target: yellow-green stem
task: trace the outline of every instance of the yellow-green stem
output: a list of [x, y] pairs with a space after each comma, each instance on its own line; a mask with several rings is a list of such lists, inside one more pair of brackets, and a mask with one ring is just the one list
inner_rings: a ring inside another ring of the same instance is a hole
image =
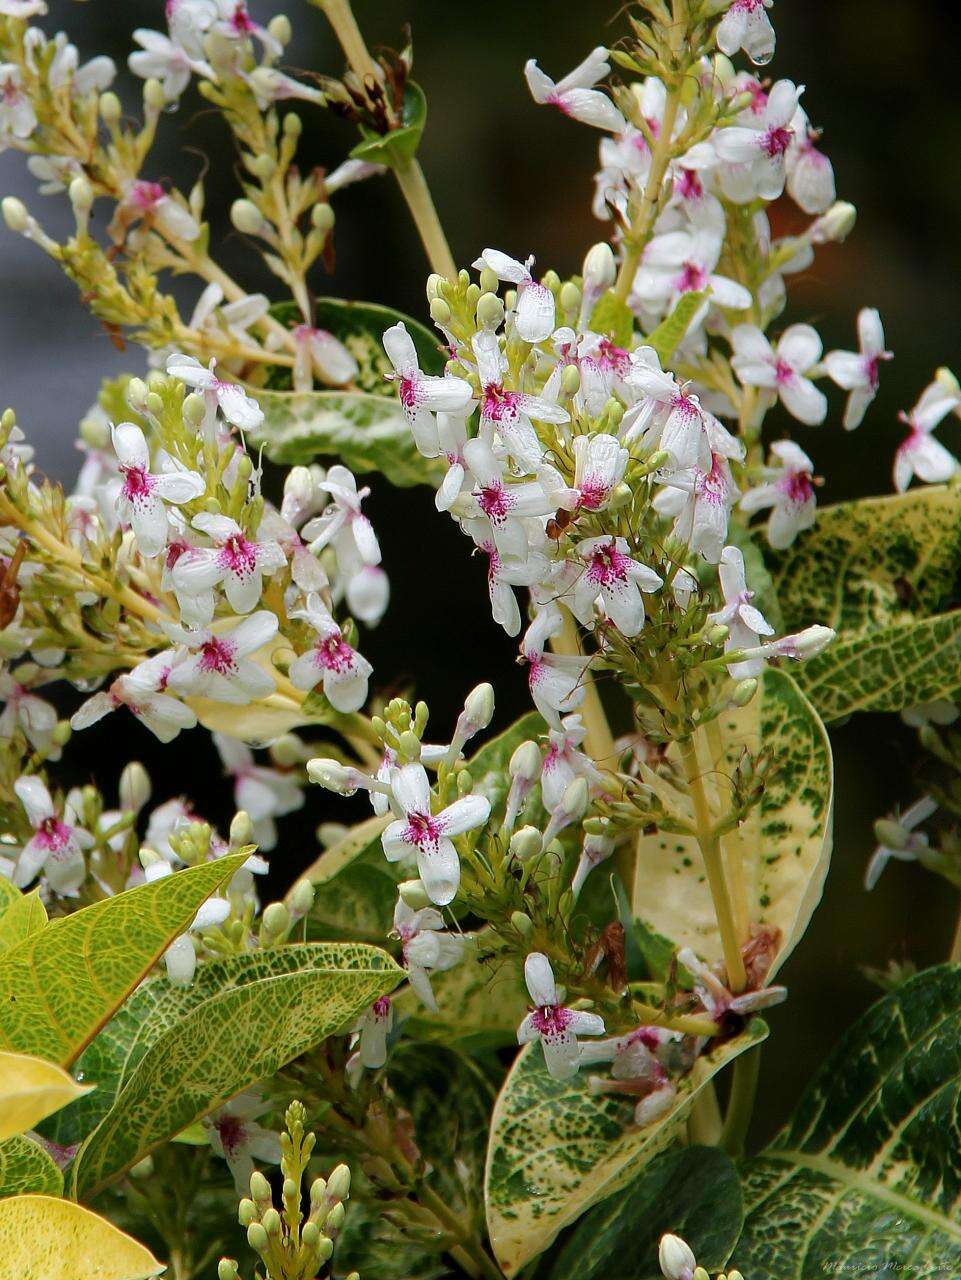
[[673, 151], [673, 136], [680, 104], [680, 88], [674, 88], [668, 95], [659, 134], [652, 153], [651, 165], [639, 205], [625, 238], [624, 253], [614, 290], [615, 296], [620, 302], [627, 302], [644, 248], [657, 216], [662, 185]]
[[[746, 881], [744, 873], [744, 844], [742, 830], [738, 827], [721, 840], [732, 903], [737, 940], [742, 945], [747, 941], [750, 933], [750, 908]], [[726, 757], [726, 751], [718, 720], [714, 719], [705, 727], [719, 797], [721, 793], [721, 779]]]
[[744, 1154], [745, 1142], [753, 1111], [760, 1066], [760, 1045], [745, 1052], [736, 1059], [732, 1076], [731, 1091], [719, 1144], [725, 1150], [735, 1159]]
[[713, 1146], [718, 1144], [722, 1131], [722, 1119], [716, 1090], [713, 1081], [709, 1081], [698, 1093], [693, 1103], [688, 1123], [688, 1139], [693, 1144]]

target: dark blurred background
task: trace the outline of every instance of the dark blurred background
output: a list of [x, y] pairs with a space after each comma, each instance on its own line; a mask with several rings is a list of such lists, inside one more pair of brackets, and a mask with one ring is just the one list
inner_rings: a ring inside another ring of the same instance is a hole
[[[770, 72], [808, 85], [803, 102], [835, 165], [839, 195], [859, 207], [858, 226], [845, 246], [822, 249], [812, 270], [792, 285], [789, 319], [814, 322], [829, 348], [854, 346], [854, 319], [861, 304], [879, 307], [896, 360], [883, 368], [881, 392], [867, 421], [854, 436], [840, 430], [838, 411], [823, 429], [791, 428], [826, 479], [822, 501], [890, 490], [890, 463], [901, 432], [895, 414], [911, 405], [939, 363], [961, 365], [958, 283], [961, 278], [961, 105], [956, 86], [961, 10], [949, 0], [779, 0], [772, 11], [779, 47]], [[429, 116], [421, 157], [456, 259], [466, 265], [488, 244], [569, 275], [604, 229], [589, 212], [598, 135], [531, 103], [521, 72], [530, 55], [557, 79], [597, 43], [612, 44], [625, 32], [614, 2], [495, 0], [452, 6], [448, 0], [356, 0], [356, 13], [370, 44], [401, 48], [405, 21], [413, 26], [416, 77], [428, 91]], [[858, 968], [903, 958], [930, 965], [947, 954], [957, 908], [956, 895], [915, 867], [892, 864], [870, 897], [861, 889], [873, 818], [911, 795], [912, 739], [893, 718], [863, 716], [837, 730], [836, 849], [825, 899], [786, 974], [791, 1004], [772, 1015], [754, 1140], [761, 1141], [786, 1116], [811, 1069], [876, 992]], [[437, 516], [428, 490], [393, 491], [376, 480], [369, 504], [395, 591], [387, 621], [363, 643], [381, 681], [410, 681], [432, 706], [434, 739], [447, 735], [465, 691], [481, 678], [491, 679], [498, 693], [498, 725], [528, 708], [513, 645], [489, 619], [482, 569], [450, 521]], [[138, 348], [120, 355], [89, 317], [56, 267], [37, 250], [0, 228], [0, 400], [15, 406], [45, 471], [70, 485], [76, 470], [73, 435], [103, 376], [144, 367]], [[383, 177], [337, 197], [337, 274], [316, 291], [385, 302], [424, 318], [425, 261], [397, 190]], [[225, 129], [192, 91], [166, 120], [147, 177], [172, 179], [185, 192], [208, 163], [209, 210], [225, 266], [251, 290], [273, 286], [255, 256], [231, 230], [225, 212], [235, 194], [233, 157]], [[75, 743], [72, 765], [82, 778], [93, 771], [109, 794], [122, 760], [137, 754], [155, 772], [157, 800], [188, 792], [204, 815], [224, 823], [232, 809], [217, 757], [199, 730], [164, 751], [130, 719], [116, 716]], [[117, 89], [135, 111], [141, 84], [124, 69], [134, 27], [164, 28], [162, 0], [52, 0], [46, 30], [66, 29], [84, 57], [109, 52], [122, 68]], [[250, 0], [257, 19], [286, 11], [297, 32], [286, 63], [339, 74], [341, 59], [320, 13], [299, 0], [283, 5]], [[272, 858], [277, 892], [317, 854], [310, 835], [316, 821], [363, 813], [362, 801], [346, 810], [315, 789]], [[39, 197], [19, 155], [0, 155], [0, 193], [21, 195], [53, 234], [65, 234], [71, 222], [63, 197]], [[335, 167], [354, 143], [349, 126], [307, 107], [302, 163]], [[961, 451], [961, 425], [954, 419], [939, 433], [948, 446]], [[186, 281], [176, 289], [188, 313], [199, 288]], [[777, 226], [793, 226], [791, 210], [775, 211]]]

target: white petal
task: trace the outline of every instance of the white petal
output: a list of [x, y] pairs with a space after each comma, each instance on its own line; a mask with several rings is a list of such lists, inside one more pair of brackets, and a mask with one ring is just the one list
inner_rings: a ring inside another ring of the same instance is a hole
[[418, 871], [428, 896], [432, 902], [439, 906], [449, 905], [456, 895], [460, 880], [460, 867], [459, 858], [452, 842], [445, 837], [440, 839], [434, 851], [417, 850]]
[[516, 325], [518, 333], [526, 342], [535, 343], [545, 340], [552, 334], [555, 326], [555, 305], [554, 296], [548, 288], [534, 281], [523, 284], [519, 290], [516, 311]]
[[547, 957], [541, 953], [535, 952], [528, 955], [525, 962], [525, 981], [532, 1000], [537, 1007], [552, 1006], [557, 1004], [557, 990], [551, 965]]

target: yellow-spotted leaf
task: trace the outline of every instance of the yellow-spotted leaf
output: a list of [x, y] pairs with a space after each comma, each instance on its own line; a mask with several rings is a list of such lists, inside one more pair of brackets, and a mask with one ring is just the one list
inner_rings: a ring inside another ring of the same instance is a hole
[[512, 1277], [551, 1245], [557, 1234], [592, 1206], [630, 1180], [675, 1137], [697, 1093], [730, 1061], [767, 1037], [766, 1024], [755, 1018], [743, 1032], [698, 1059], [689, 1074], [678, 1082], [677, 1102], [667, 1115], [642, 1129], [633, 1124], [634, 1100], [620, 1095], [592, 1095], [586, 1071], [567, 1082], [555, 1081], [546, 1071], [540, 1044], [531, 1044], [518, 1055], [497, 1099], [492, 1118], [485, 1177], [485, 1196], [489, 1237], [496, 1259], [507, 1277]]
[[0, 876], [0, 952], [5, 951], [45, 926], [47, 922], [46, 911], [39, 897], [39, 889], [25, 895], [8, 880]]
[[33, 1054], [68, 1067], [165, 950], [168, 944], [190, 924], [201, 904], [239, 869], [247, 855], [242, 853], [190, 868], [110, 898], [55, 921], [0, 954], [0, 1049]]
[[[242, 966], [220, 961], [222, 982], [204, 983], [207, 1000], [185, 1000], [183, 1016], [177, 1017], [175, 1003], [162, 999], [149, 1012], [152, 1038], [144, 1053], [138, 1040], [104, 1064], [120, 1083], [110, 1110], [81, 1148], [72, 1166], [74, 1192], [88, 1199], [144, 1156], [257, 1080], [271, 1077], [283, 1066], [332, 1034], [346, 1031], [365, 1008], [402, 981], [406, 973], [383, 951], [361, 944], [310, 944], [254, 954]], [[157, 1035], [158, 1028], [169, 1023], [167, 1033]]]
[[88, 1092], [92, 1086], [80, 1085], [58, 1065], [36, 1057], [0, 1051], [0, 1142], [33, 1129], [43, 1119]]
[[29, 1192], [57, 1196], [63, 1192], [63, 1175], [51, 1156], [34, 1140], [18, 1135], [0, 1143], [0, 1199]]
[[[733, 899], [740, 900], [745, 939], [751, 925], [770, 930], [771, 976], [783, 965], [805, 930], [822, 892], [830, 858], [832, 838], [833, 764], [829, 740], [821, 720], [792, 677], [782, 670], [767, 670], [757, 696], [744, 709], [733, 709], [717, 719], [724, 758], [707, 759], [716, 738], [704, 734], [701, 761], [706, 790], [718, 797], [719, 809], [725, 802], [725, 779], [733, 774], [745, 750], [756, 751], [763, 744], [773, 762], [761, 800], [740, 828], [723, 837], [722, 848]], [[646, 928], [680, 946], [689, 946], [711, 963], [723, 961], [715, 911], [699, 847], [693, 837], [660, 832], [639, 838], [632, 915]], [[683, 794], [672, 791], [672, 804], [685, 805]]]
[[29, 1194], [0, 1200], [0, 1280], [146, 1280], [159, 1275], [166, 1269], [145, 1247], [101, 1217], [72, 1202], [44, 1195]]

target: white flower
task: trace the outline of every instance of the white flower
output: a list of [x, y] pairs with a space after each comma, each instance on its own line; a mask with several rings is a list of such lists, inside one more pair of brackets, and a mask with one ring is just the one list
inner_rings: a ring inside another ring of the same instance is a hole
[[583, 624], [590, 623], [595, 600], [600, 599], [606, 615], [625, 637], [637, 636], [643, 626], [645, 613], [642, 591], [653, 592], [663, 586], [663, 580], [653, 569], [631, 558], [627, 540], [619, 537], [604, 536], [583, 540], [576, 545], [576, 554], [584, 562], [584, 570], [576, 582], [571, 605], [572, 611]]
[[478, 549], [486, 554], [488, 561], [488, 589], [493, 620], [501, 626], [510, 637], [517, 636], [521, 627], [521, 616], [513, 586], [532, 586], [539, 582], [548, 571], [548, 562], [541, 553], [531, 551], [523, 558], [502, 555], [493, 536], [492, 523], [486, 519], [464, 520], [464, 529], [474, 540]]
[[275, 690], [275, 681], [262, 667], [247, 656], [266, 645], [277, 634], [277, 617], [269, 611], [260, 611], [251, 615], [232, 627], [215, 633], [209, 630], [191, 631], [170, 627], [170, 634], [188, 649], [171, 671], [168, 682], [169, 688], [184, 696], [200, 696], [223, 702], [242, 705], [267, 696]]
[[755, 65], [764, 65], [771, 61], [775, 48], [775, 33], [765, 10], [771, 7], [773, 0], [733, 0], [717, 28], [716, 37], [718, 49], [730, 58], [742, 48]]
[[650, 347], [640, 347], [631, 354], [632, 369], [625, 379], [631, 388], [641, 393], [643, 399], [624, 416], [625, 441], [641, 436], [645, 444], [670, 453], [673, 466], [683, 469], [705, 464], [707, 460], [707, 443], [705, 437], [706, 416], [697, 397], [681, 389], [672, 373], [661, 370], [657, 354]]
[[607, 836], [594, 834], [586, 834], [584, 840], [580, 857], [571, 884], [571, 891], [576, 900], [590, 872], [612, 856], [615, 847], [614, 840]]
[[387, 1060], [387, 1039], [394, 1021], [394, 1012], [391, 1000], [386, 995], [377, 999], [361, 1016], [355, 1025], [354, 1032], [358, 1045], [357, 1058], [359, 1065], [366, 1069], [375, 1070], [384, 1066]]
[[434, 415], [440, 411], [455, 413], [464, 411], [471, 402], [473, 393], [469, 383], [462, 379], [450, 376], [439, 377], [422, 373], [413, 340], [401, 321], [384, 332], [383, 339], [385, 350], [394, 368], [398, 386], [398, 393], [418, 449], [428, 457], [438, 456], [439, 451], [437, 425]]
[[200, 226], [188, 209], [168, 194], [160, 183], [139, 179], [131, 182], [126, 190], [109, 229], [115, 239], [122, 240], [125, 229], [133, 222], [143, 219], [153, 222], [173, 238], [192, 242], [200, 236]]
[[956, 473], [959, 465], [957, 459], [932, 436], [933, 431], [946, 415], [961, 406], [961, 397], [955, 384], [937, 377], [922, 393], [915, 407], [908, 414], [902, 413], [898, 416], [909, 428], [909, 433], [897, 449], [894, 466], [894, 485], [898, 492], [905, 492], [915, 475], [925, 483], [937, 483], [947, 481]]
[[[547, 515], [554, 510], [555, 504], [542, 485], [536, 481], [508, 483], [503, 465], [498, 461], [489, 443], [478, 437], [467, 442], [464, 450], [466, 463], [476, 482], [470, 491], [460, 502], [464, 515], [475, 520], [484, 519], [489, 525], [489, 534], [500, 556], [506, 561], [527, 562], [530, 548], [527, 517]], [[482, 542], [477, 532], [472, 529], [476, 541]]]
[[865, 889], [872, 890], [891, 858], [902, 861], [915, 861], [929, 849], [928, 835], [915, 829], [937, 811], [938, 804], [931, 796], [923, 795], [899, 816], [883, 824], [886, 840], [877, 846], [868, 864], [865, 875]]
[[154, 475], [150, 471], [150, 452], [141, 428], [131, 423], [120, 423], [112, 428], [113, 446], [118, 458], [122, 482], [116, 501], [117, 515], [121, 522], [132, 527], [141, 554], [147, 557], [157, 556], [166, 546], [168, 534], [168, 519], [164, 503], [185, 504], [200, 496], [205, 490], [205, 482], [199, 474], [181, 467], [172, 459], [165, 459], [164, 470]]
[[709, 471], [698, 467], [672, 475], [666, 485], [654, 499], [655, 510], [663, 516], [675, 516], [672, 534], [689, 547], [692, 554], [700, 553], [708, 563], [718, 563], [726, 537], [730, 511], [740, 495], [725, 456], [713, 453]]
[[370, 492], [368, 487], [358, 490], [355, 476], [345, 467], [338, 464], [330, 468], [319, 486], [331, 496], [332, 501], [320, 516], [308, 522], [303, 528], [303, 536], [309, 543], [309, 550], [315, 554], [328, 545], [333, 545], [339, 568], [349, 579], [360, 572], [364, 566], [379, 565], [381, 558], [379, 543], [370, 522], [361, 510], [362, 501]]
[[520, 1045], [540, 1040], [548, 1073], [555, 1079], [566, 1080], [576, 1075], [579, 1063], [578, 1035], [602, 1035], [605, 1029], [603, 1019], [596, 1014], [569, 1009], [560, 1004], [552, 969], [547, 956], [537, 952], [529, 954], [525, 962], [525, 981], [535, 1007], [524, 1018], [518, 1028], [517, 1039]]
[[465, 795], [436, 814], [432, 814], [429, 780], [423, 766], [415, 763], [391, 771], [390, 785], [395, 809], [401, 811], [405, 817], [391, 823], [382, 834], [382, 845], [388, 861], [394, 862], [416, 855], [419, 874], [431, 901], [440, 906], [449, 904], [456, 895], [460, 878], [459, 857], [450, 837], [480, 827], [488, 820], [491, 805], [488, 799], [479, 795]]
[[219, 19], [214, 25], [214, 29], [228, 38], [241, 40], [256, 36], [263, 46], [265, 54], [277, 58], [283, 53], [283, 47], [269, 32], [266, 28], [251, 19], [245, 0], [216, 0]]
[[299, 689], [309, 692], [322, 682], [324, 693], [335, 710], [345, 714], [357, 711], [367, 699], [369, 678], [373, 669], [368, 661], [364, 658], [343, 639], [341, 630], [317, 594], [310, 593], [303, 609], [290, 610], [289, 617], [306, 620], [319, 637], [314, 647], [296, 658], [290, 665], [289, 676], [292, 684]]
[[614, 436], [604, 433], [597, 433], [590, 436], [577, 436], [573, 443], [575, 470], [573, 486], [576, 497], [576, 508], [580, 510], [599, 511], [607, 505], [614, 490], [623, 478], [629, 456], [628, 452]]
[[95, 842], [89, 832], [76, 825], [71, 806], [67, 806], [62, 817], [58, 815], [47, 787], [38, 776], [21, 776], [14, 783], [13, 789], [23, 806], [33, 833], [18, 855], [12, 878], [15, 885], [24, 889], [42, 870], [53, 892], [65, 895], [75, 895], [86, 875], [84, 852]]
[[297, 344], [296, 359], [293, 374], [294, 389], [300, 391], [311, 391], [315, 375], [325, 385], [339, 387], [352, 382], [359, 373], [357, 362], [345, 346], [332, 333], [303, 324], [292, 329], [292, 336]]
[[[174, 939], [165, 950], [163, 957], [169, 981], [174, 985], [186, 987], [192, 983], [196, 967], [197, 954], [190, 934], [222, 924], [230, 916], [231, 906], [226, 897], [212, 896], [201, 905], [186, 931]], [[161, 856], [156, 856], [149, 850], [144, 850], [141, 855], [145, 878], [148, 883], [176, 874], [171, 863]]]
[[36, 15], [41, 15], [47, 13], [47, 6], [44, 0], [0, 0], [0, 14], [16, 18], [25, 18]]
[[388, 606], [390, 594], [390, 584], [387, 574], [380, 566], [364, 565], [350, 575], [346, 583], [345, 595], [348, 608], [352, 616], [371, 627], [376, 626], [382, 618]]
[[787, 191], [796, 204], [806, 213], [813, 215], [825, 213], [836, 201], [836, 189], [833, 167], [829, 158], [813, 144], [819, 136], [819, 131], [813, 130], [803, 109], [799, 107], [791, 126], [794, 134], [794, 140], [787, 154]]
[[588, 658], [547, 652], [548, 641], [563, 630], [563, 621], [559, 608], [549, 603], [538, 610], [521, 643], [521, 656], [528, 666], [528, 684], [535, 706], [550, 726], [556, 729], [562, 729], [561, 715], [576, 711], [585, 696], [583, 677], [590, 662]]
[[214, 372], [216, 361], [212, 359], [206, 368], [195, 358], [176, 353], [167, 357], [166, 372], [202, 392], [209, 411], [212, 415], [218, 407], [225, 420], [242, 430], [253, 430], [262, 423], [264, 415], [256, 401], [235, 384], [217, 378]]
[[133, 73], [146, 79], [155, 79], [161, 82], [167, 103], [176, 102], [187, 87], [192, 74], [203, 76], [212, 81], [216, 80], [216, 75], [208, 63], [201, 59], [193, 57], [179, 44], [162, 33], [148, 29], [140, 28], [133, 31], [133, 38], [142, 48], [129, 55], [128, 66]]
[[224, 295], [221, 286], [215, 282], [211, 282], [202, 291], [190, 319], [190, 328], [221, 334], [224, 328], [242, 344], [249, 340], [248, 330], [266, 315], [269, 309], [269, 301], [265, 295], [260, 293], [244, 295], [229, 303], [224, 304]]
[[271, 1103], [265, 1102], [257, 1090], [246, 1090], [204, 1118], [202, 1123], [212, 1151], [225, 1159], [233, 1176], [237, 1194], [243, 1196], [250, 1195], [250, 1176], [254, 1172], [254, 1159], [270, 1164], [279, 1164], [281, 1157], [280, 1135], [261, 1126], [255, 1121], [271, 1108]]
[[816, 517], [816, 498], [813, 481], [813, 463], [803, 450], [792, 441], [786, 440], [772, 443], [771, 453], [778, 464], [764, 468], [764, 482], [745, 493], [740, 502], [741, 509], [750, 514], [770, 508], [771, 512], [767, 527], [767, 537], [772, 548], [782, 550], [790, 546], [798, 534], [812, 526]]
[[721, 161], [745, 166], [753, 194], [762, 200], [776, 200], [783, 191], [786, 174], [786, 156], [794, 138], [792, 123], [797, 111], [799, 95], [804, 91], [785, 79], [774, 85], [760, 114], [752, 119], [753, 128], [737, 125], [718, 129], [714, 136], [714, 144]]
[[[738, 547], [726, 546], [721, 554], [718, 571], [724, 602], [723, 608], [709, 616], [709, 621], [725, 625], [730, 629], [725, 642], [725, 651], [755, 648], [760, 635], [772, 635], [774, 629], [752, 603], [754, 592], [747, 589], [743, 556]], [[756, 658], [733, 664], [729, 670], [733, 678], [739, 680], [758, 675], [763, 669], [763, 660]]]
[[806, 374], [817, 365], [822, 353], [821, 339], [813, 328], [805, 324], [796, 324], [786, 328], [774, 350], [763, 333], [753, 325], [741, 325], [734, 329], [731, 338], [734, 354], [730, 363], [742, 384], [761, 388], [779, 396], [786, 409], [805, 425], [818, 425], [824, 421], [827, 411], [827, 399]]
[[5, 703], [0, 719], [0, 740], [9, 740], [18, 725], [21, 729], [34, 750], [49, 752], [52, 742], [52, 735], [57, 723], [57, 714], [53, 705], [31, 692], [22, 682], [28, 668], [22, 667], [15, 674], [5, 670], [0, 670], [0, 700]]
[[430, 983], [430, 974], [435, 971], [446, 971], [457, 965], [463, 958], [465, 944], [462, 938], [448, 935], [443, 929], [443, 917], [435, 908], [426, 908], [416, 911], [407, 905], [402, 898], [398, 898], [393, 917], [394, 931], [401, 942], [403, 963], [407, 970], [411, 986], [426, 1008], [436, 1013], [438, 1007]]
[[556, 83], [541, 70], [534, 59], [527, 60], [524, 70], [528, 85], [535, 102], [554, 106], [564, 114], [582, 123], [615, 133], [622, 131], [626, 125], [624, 117], [608, 96], [593, 87], [610, 72], [607, 49], [598, 46], [571, 72]]
[[0, 63], [0, 147], [4, 144], [9, 136], [22, 140], [28, 138], [37, 125], [37, 118], [30, 98], [23, 88], [21, 70], [17, 65], [10, 63]]
[[204, 37], [218, 17], [218, 7], [217, 0], [166, 0], [166, 18], [171, 38], [183, 47], [194, 57], [202, 57]]
[[849, 392], [842, 425], [849, 431], [859, 426], [868, 407], [876, 396], [879, 383], [879, 362], [892, 359], [892, 352], [885, 350], [883, 330], [879, 314], [874, 308], [864, 308], [858, 313], [857, 324], [860, 349], [858, 353], [837, 350], [827, 353], [823, 362], [826, 372], [836, 384]]
[[[548, 739], [548, 747], [543, 760], [541, 771], [541, 791], [545, 809], [551, 812], [560, 804], [569, 785], [578, 777], [585, 777], [591, 786], [597, 786], [602, 782], [602, 777], [590, 757], [578, 750], [587, 734], [579, 714], [564, 717], [561, 729], [550, 729]], [[514, 760], [513, 756], [511, 773], [514, 777], [519, 776], [513, 768]], [[519, 765], [524, 762], [519, 758]]]
[[534, 260], [531, 256], [523, 263], [500, 251], [488, 248], [472, 265], [477, 270], [490, 269], [500, 280], [513, 284], [517, 291], [515, 318], [516, 329], [521, 338], [532, 344], [543, 341], [553, 333], [555, 325], [555, 304], [553, 295], [549, 289], [533, 279], [530, 269]]
[[175, 655], [173, 651], [165, 651], [141, 662], [129, 672], [119, 675], [107, 690], [96, 693], [77, 710], [71, 719], [72, 728], [78, 731], [90, 726], [121, 706], [125, 706], [152, 731], [161, 742], [170, 742], [184, 729], [193, 728], [197, 722], [194, 711], [165, 691], [174, 665]]
[[[693, 225], [691, 231], [671, 231], [655, 236], [644, 249], [641, 265], [635, 276], [632, 288], [633, 295], [643, 308], [660, 314], [671, 309], [683, 294], [711, 290], [710, 302], [727, 309], [744, 310], [751, 306], [752, 299], [750, 291], [735, 281], [715, 271], [724, 241], [711, 227]], [[707, 311], [706, 302], [689, 323], [692, 328]]]
[[304, 796], [295, 776], [270, 767], [258, 765], [249, 747], [237, 739], [218, 733], [213, 733], [213, 741], [228, 774], [234, 781], [234, 802], [238, 811], [246, 811], [253, 825], [253, 840], [263, 850], [272, 850], [277, 844], [277, 831], [274, 818], [291, 813], [303, 806]]
[[259, 109], [265, 112], [275, 103], [281, 101], [298, 100], [310, 102], [316, 105], [324, 105], [326, 100], [320, 90], [310, 87], [270, 66], [262, 65], [255, 68], [246, 79], [255, 97]]
[[505, 447], [525, 471], [536, 471], [542, 459], [542, 447], [532, 424], [532, 419], [560, 425], [570, 420], [566, 410], [547, 398], [505, 389], [502, 379], [508, 364], [501, 352], [498, 338], [492, 332], [485, 330], [473, 336], [472, 343], [481, 384], [480, 423], [482, 436], [489, 440], [493, 432], [499, 436]]
[[172, 579], [176, 592], [191, 596], [206, 592], [218, 585], [222, 585], [231, 608], [238, 614], [249, 613], [260, 601], [263, 591], [263, 576], [286, 566], [286, 555], [276, 541], [261, 542], [247, 537], [237, 522], [227, 516], [202, 513], [193, 518], [192, 525], [210, 538], [215, 546], [208, 548], [196, 548], [178, 558], [172, 569]]
[[913, 707], [903, 709], [899, 716], [905, 724], [915, 728], [920, 728], [926, 725], [946, 726], [954, 723], [961, 713], [954, 703], [945, 699], [937, 699], [932, 701], [919, 704]]

